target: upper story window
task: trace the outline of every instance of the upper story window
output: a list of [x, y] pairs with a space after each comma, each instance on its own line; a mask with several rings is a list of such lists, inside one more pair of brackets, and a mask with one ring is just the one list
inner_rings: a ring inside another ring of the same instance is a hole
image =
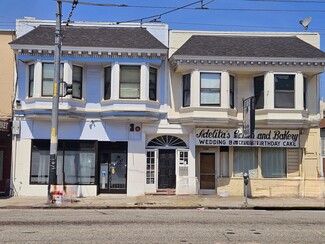
[[190, 105], [190, 92], [191, 78], [190, 74], [186, 74], [182, 76], [183, 88], [183, 107], [189, 107]]
[[303, 104], [305, 111], [307, 108], [307, 79], [308, 78], [304, 77], [303, 82]]
[[231, 75], [230, 74], [229, 89], [229, 104], [230, 108], [234, 108], [234, 89], [235, 77]]
[[107, 100], [111, 98], [111, 67], [109, 66], [110, 67], [106, 67], [104, 71], [104, 99]]
[[152, 67], [150, 67], [149, 72], [149, 100], [156, 101], [157, 99], [157, 69]]
[[33, 97], [34, 91], [34, 66], [36, 65], [32, 64], [30, 65], [29, 66], [29, 76], [28, 80], [29, 84], [28, 97]]
[[255, 108], [258, 109], [263, 109], [264, 107], [264, 76], [257, 76], [259, 77], [254, 77], [254, 90], [255, 104]]
[[221, 81], [220, 83], [221, 74], [219, 73], [201, 73], [200, 82], [200, 102], [201, 106], [209, 106], [220, 105], [220, 101]]
[[140, 97], [140, 72], [140, 66], [135, 66], [121, 65], [120, 68], [120, 98], [125, 99], [139, 99]]
[[[52, 96], [53, 94], [53, 89], [54, 71], [54, 64], [52, 63], [43, 63], [42, 68], [42, 96]], [[63, 64], [61, 64], [60, 73], [60, 81], [62, 81], [63, 73]]]
[[83, 69], [82, 67], [73, 65], [73, 76], [72, 83], [73, 87], [72, 92], [72, 97], [75, 98], [81, 99], [82, 97], [82, 87], [83, 73]]
[[274, 102], [275, 108], [294, 108], [295, 106], [294, 100], [295, 98], [294, 83], [295, 79], [295, 75], [279, 74], [275, 74], [274, 77], [274, 89], [275, 97]]

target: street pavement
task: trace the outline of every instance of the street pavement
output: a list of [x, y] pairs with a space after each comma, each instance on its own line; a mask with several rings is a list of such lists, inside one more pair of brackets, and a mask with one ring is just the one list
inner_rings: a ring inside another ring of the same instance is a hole
[[234, 196], [221, 197], [218, 195], [148, 195], [135, 197], [131, 197], [124, 195], [108, 195], [103, 194], [93, 197], [63, 197], [54, 203], [47, 203], [47, 197], [27, 197], [17, 196], [6, 198], [0, 198], [0, 209], [19, 209], [34, 208], [39, 209], [46, 208], [64, 208], [87, 209], [126, 209], [139, 208], [176, 209], [196, 209], [200, 210], [209, 209], [254, 209], [277, 210], [325, 210], [325, 198], [298, 198], [294, 197], [248, 198], [246, 204], [245, 197], [232, 197]]

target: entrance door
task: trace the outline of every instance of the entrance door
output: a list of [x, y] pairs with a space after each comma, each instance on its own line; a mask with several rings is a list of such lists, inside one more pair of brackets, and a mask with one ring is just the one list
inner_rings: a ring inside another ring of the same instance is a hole
[[127, 144], [123, 145], [121, 143], [120, 147], [113, 143], [105, 143], [105, 146], [101, 145], [99, 152], [100, 171], [99, 178], [99, 193], [126, 193], [127, 173], [127, 155], [126, 148]]
[[200, 189], [205, 190], [215, 190], [215, 154], [213, 153], [201, 153], [200, 156]]
[[176, 185], [175, 163], [175, 150], [159, 150], [158, 177], [158, 189], [163, 189], [170, 188], [174, 189]]

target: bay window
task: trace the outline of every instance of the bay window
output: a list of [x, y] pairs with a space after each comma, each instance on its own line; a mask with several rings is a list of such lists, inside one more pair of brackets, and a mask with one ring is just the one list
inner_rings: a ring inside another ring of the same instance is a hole
[[294, 108], [295, 106], [295, 101], [294, 103], [295, 96], [295, 92], [294, 88], [295, 84], [295, 75], [279, 74], [275, 74], [274, 77], [274, 88], [275, 98], [274, 100], [275, 108]]
[[221, 80], [221, 74], [219, 73], [201, 73], [200, 82], [200, 97], [201, 101], [200, 102], [201, 106], [211, 106], [220, 105], [220, 99], [221, 83], [220, 78]]
[[122, 65], [120, 67], [120, 98], [123, 99], [139, 99], [140, 97], [140, 69], [141, 71], [140, 66]]

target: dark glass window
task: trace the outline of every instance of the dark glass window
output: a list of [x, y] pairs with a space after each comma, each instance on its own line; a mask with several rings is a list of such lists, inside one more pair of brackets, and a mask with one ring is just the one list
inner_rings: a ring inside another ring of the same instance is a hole
[[157, 100], [157, 69], [155, 68], [150, 67], [149, 76], [149, 99], [155, 101]]
[[259, 77], [254, 77], [254, 88], [255, 104], [255, 108], [258, 109], [263, 109], [264, 107], [264, 76], [257, 76]]
[[294, 108], [295, 104], [294, 103], [294, 96], [295, 94], [294, 89], [294, 85], [295, 75], [276, 74], [274, 77], [275, 101], [274, 100], [275, 106], [275, 108]]
[[190, 78], [191, 80], [190, 74], [186, 74], [185, 76], [184, 74], [182, 78], [183, 82], [183, 107], [189, 107], [190, 105], [190, 87], [191, 83]]
[[34, 89], [34, 64], [30, 64], [32, 65], [29, 65], [29, 88], [28, 95], [29, 97], [33, 97]]
[[303, 103], [304, 109], [307, 109], [307, 78], [304, 77], [303, 83], [304, 81], [303, 88], [304, 86], [303, 95], [303, 100], [304, 98]]
[[83, 68], [78, 66], [73, 65], [73, 73], [72, 86], [73, 84], [72, 91], [72, 97], [75, 98], [81, 99], [82, 97], [82, 84], [83, 72]]
[[229, 91], [229, 102], [230, 108], [234, 108], [234, 95], [235, 97], [234, 91], [234, 87], [235, 77], [231, 75], [230, 76]]
[[111, 98], [111, 67], [106, 67], [104, 71], [104, 99], [107, 100]]

